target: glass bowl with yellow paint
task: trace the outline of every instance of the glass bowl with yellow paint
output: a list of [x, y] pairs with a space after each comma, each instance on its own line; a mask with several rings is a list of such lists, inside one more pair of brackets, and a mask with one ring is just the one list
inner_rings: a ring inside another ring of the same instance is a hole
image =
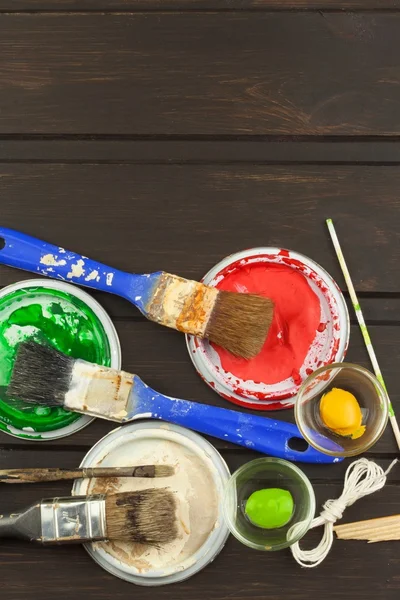
[[375, 444], [382, 434], [387, 424], [389, 402], [386, 392], [374, 374], [362, 367], [351, 363], [336, 363], [318, 369], [303, 382], [296, 399], [295, 410], [296, 423], [307, 442], [316, 449], [326, 454], [345, 457], [361, 454]]
[[240, 467], [231, 477], [226, 487], [223, 504], [225, 521], [231, 532], [240, 542], [256, 550], [275, 551], [288, 547], [298, 541], [308, 530], [315, 513], [315, 498], [312, 486], [305, 474], [294, 464], [281, 459], [266, 457], [254, 460]]
[[110, 318], [100, 304], [84, 291], [67, 283], [57, 281], [29, 280], [8, 286], [0, 291], [0, 430], [19, 438], [40, 441], [55, 439], [69, 435], [81, 429], [94, 419], [91, 417], [68, 411], [58, 407], [45, 407], [23, 402], [16, 398], [8, 398], [6, 393], [19, 343], [31, 338], [48, 343], [65, 354], [92, 362], [119, 369], [121, 365], [121, 354], [118, 336]]

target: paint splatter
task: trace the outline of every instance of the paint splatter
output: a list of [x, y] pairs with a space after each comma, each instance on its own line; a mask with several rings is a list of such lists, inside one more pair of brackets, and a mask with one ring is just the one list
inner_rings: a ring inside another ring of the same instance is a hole
[[71, 264], [70, 266], [71, 270], [67, 274], [67, 278], [70, 279], [74, 278], [78, 278], [84, 275], [85, 274], [85, 270], [83, 269], [84, 263], [85, 265], [84, 260], [80, 259], [75, 264]]
[[97, 270], [93, 270], [86, 278], [85, 276], [85, 281], [89, 282], [90, 281], [97, 280], [99, 274]]
[[52, 254], [47, 254], [43, 256], [42, 256], [40, 260], [40, 263], [48, 266], [65, 266], [66, 264], [66, 260], [62, 259], [58, 259]]

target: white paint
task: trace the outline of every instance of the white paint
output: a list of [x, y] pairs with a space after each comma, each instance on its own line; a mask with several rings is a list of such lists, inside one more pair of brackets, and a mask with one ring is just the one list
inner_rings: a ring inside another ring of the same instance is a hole
[[66, 253], [66, 250], [64, 248], [60, 247], [59, 248], [59, 253], [64, 254], [62, 253]]
[[[114, 467], [130, 464], [170, 464], [175, 466], [175, 474], [167, 479], [156, 478], [152, 479], [126, 478], [116, 479], [93, 479], [88, 483], [75, 486], [74, 493], [110, 493], [139, 490], [146, 488], [168, 488], [174, 493], [177, 503], [178, 538], [173, 542], [159, 549], [116, 541], [112, 543], [99, 542], [92, 545], [93, 550], [102, 557], [101, 563], [117, 564], [125, 572], [134, 573], [141, 577], [163, 577], [176, 573], [180, 573], [194, 565], [205, 555], [210, 561], [215, 553], [215, 543], [211, 546], [209, 539], [219, 538], [221, 529], [218, 525], [220, 499], [225, 486], [215, 465], [216, 458], [214, 454], [211, 459], [206, 452], [193, 441], [174, 431], [166, 430], [154, 423], [146, 429], [138, 429], [135, 434], [129, 436], [124, 432], [130, 425], [121, 428], [118, 437], [103, 446], [102, 451], [97, 453], [97, 459], [89, 461], [91, 466]], [[90, 466], [85, 459], [85, 466]]]
[[141, 300], [141, 296], [136, 296], [135, 299], [135, 301], [137, 301]]
[[66, 260], [62, 259], [61, 260], [56, 258], [53, 254], [47, 254], [43, 256], [42, 256], [40, 260], [40, 263], [48, 266], [65, 266], [66, 264]]
[[114, 273], [108, 273], [106, 276], [106, 284], [107, 286], [111, 286], [113, 281]]
[[97, 365], [81, 360], [76, 360], [73, 367], [71, 380], [69, 389], [65, 396], [64, 406], [72, 410], [120, 422], [128, 416], [127, 405], [132, 387], [132, 375], [123, 371], [118, 371], [114, 369]]
[[135, 420], [138, 419], [150, 419], [152, 417], [152, 413], [150, 412], [146, 412], [148, 413], [137, 413], [134, 418]]
[[[202, 336], [204, 335], [208, 322], [216, 301], [218, 291], [212, 288], [206, 288], [200, 283], [173, 275], [167, 273], [163, 273], [158, 284], [155, 289], [154, 297], [148, 309], [148, 316], [150, 319], [172, 328], [176, 328], [179, 323], [179, 330], [185, 333]], [[199, 309], [193, 316], [187, 308], [188, 301], [194, 301], [200, 289], [204, 292], [202, 299], [201, 312]]]
[[234, 285], [236, 291], [240, 293], [249, 293], [248, 288], [242, 284], [236, 282]]
[[84, 260], [80, 259], [74, 264], [70, 264], [70, 269], [71, 269], [69, 273], [67, 273], [67, 278], [70, 279], [74, 277], [75, 278], [79, 278], [84, 275], [85, 271], [83, 268], [85, 263], [84, 264]]
[[93, 270], [85, 279], [85, 281], [87, 281], [98, 280], [99, 274], [97, 270]]

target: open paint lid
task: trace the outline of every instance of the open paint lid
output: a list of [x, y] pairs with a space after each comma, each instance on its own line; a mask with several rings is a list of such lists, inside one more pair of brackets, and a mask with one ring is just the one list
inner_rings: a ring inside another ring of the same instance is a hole
[[[261, 247], [242, 251], [228, 256], [209, 271], [202, 280], [204, 284], [232, 291], [258, 293], [267, 289], [277, 308], [266, 343], [260, 355], [248, 363], [243, 359], [235, 359], [232, 355], [215, 347], [207, 341], [191, 336], [186, 336], [188, 351], [195, 368], [205, 382], [224, 398], [236, 404], [257, 410], [273, 410], [292, 407], [301, 384], [316, 369], [330, 363], [343, 361], [348, 346], [350, 327], [347, 307], [341, 291], [330, 275], [313, 260], [297, 252], [271, 247]], [[306, 346], [297, 354], [298, 364], [294, 364], [283, 374], [284, 358], [295, 354], [292, 347], [293, 341]], [[306, 344], [304, 332], [300, 326], [303, 317], [312, 313], [313, 318], [309, 332], [311, 336]], [[288, 296], [296, 299], [292, 331], [284, 314], [288, 313]], [[254, 365], [257, 360], [257, 377], [242, 376], [241, 371], [249, 372]], [[271, 377], [272, 358], [276, 364], [280, 377]], [[285, 279], [285, 285], [277, 296], [278, 284], [272, 277], [278, 277], [280, 282]], [[228, 281], [235, 282], [233, 287], [226, 287]], [[265, 272], [269, 279], [263, 288]], [[264, 356], [265, 349], [270, 352]], [[238, 368], [237, 360], [241, 363]]]
[[121, 354], [118, 335], [107, 313], [91, 296], [77, 287], [64, 282], [37, 280], [33, 279], [9, 285], [0, 291], [0, 429], [13, 436], [34, 441], [52, 440], [69, 435], [81, 429], [93, 420], [93, 418], [56, 407], [37, 406], [14, 399], [7, 398], [6, 393], [19, 343], [31, 338], [51, 344], [57, 349], [75, 358], [80, 358], [117, 369], [121, 368]]
[[202, 569], [218, 555], [226, 542], [229, 532], [222, 515], [224, 490], [230, 476], [227, 465], [216, 449], [207, 441], [196, 433], [175, 425], [154, 421], [147, 421], [128, 424], [118, 428], [107, 435], [90, 450], [81, 463], [81, 467], [107, 467], [134, 466], [148, 464], [167, 464], [175, 466], [175, 475], [165, 478], [106, 478], [75, 481], [72, 492], [74, 496], [95, 493], [114, 493], [158, 487], [170, 489], [176, 497], [178, 517], [178, 539], [160, 549], [139, 544], [120, 542], [97, 542], [85, 545], [86, 550], [97, 563], [115, 576], [133, 583], [146, 586], [158, 586], [185, 580]]

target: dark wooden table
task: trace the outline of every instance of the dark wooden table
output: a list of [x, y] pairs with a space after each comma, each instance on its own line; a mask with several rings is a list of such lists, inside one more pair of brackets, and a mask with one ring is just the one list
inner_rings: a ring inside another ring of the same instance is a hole
[[[0, 7], [0, 222], [124, 269], [138, 272], [163, 269], [197, 279], [222, 257], [237, 250], [257, 245], [278, 245], [304, 252], [325, 267], [345, 287], [323, 222], [327, 216], [335, 219], [393, 402], [400, 415], [399, 361], [400, 357], [400, 141], [400, 2], [396, 0], [2, 0]], [[298, 568], [289, 551], [267, 554], [248, 550], [231, 537], [221, 555], [207, 569], [182, 584], [157, 589], [137, 588], [102, 571], [80, 547], [49, 549], [9, 542], [0, 544], [1, 600], [92, 600], [132, 598], [235, 600], [327, 599], [394, 600], [400, 596], [400, 542], [371, 545], [361, 542], [337, 541], [328, 559], [315, 571]], [[144, 320], [127, 302], [104, 295], [94, 294], [113, 317], [121, 339], [125, 368], [137, 373], [161, 392], [224, 406], [228, 404], [206, 387], [194, 372], [181, 336]], [[0, 434], [0, 467], [41, 466], [76, 466], [90, 447], [114, 426], [99, 420], [74, 436], [47, 443], [30, 443]], [[399, 513], [400, 469], [394, 469], [384, 490], [347, 510], [344, 521]], [[41, 496], [69, 493], [69, 484], [0, 488], [0, 511], [20, 507]], [[305, 467], [316, 489], [318, 505], [341, 492], [346, 463], [330, 467]], [[397, 453], [390, 427], [368, 455], [385, 468]], [[349, 360], [369, 367], [369, 361], [352, 312]], [[232, 470], [257, 455], [214, 440]], [[26, 277], [25, 273], [0, 268], [1, 287]], [[305, 545], [316, 543], [319, 534], [311, 532]], [[292, 410], [279, 413], [279, 417], [293, 421]]]

